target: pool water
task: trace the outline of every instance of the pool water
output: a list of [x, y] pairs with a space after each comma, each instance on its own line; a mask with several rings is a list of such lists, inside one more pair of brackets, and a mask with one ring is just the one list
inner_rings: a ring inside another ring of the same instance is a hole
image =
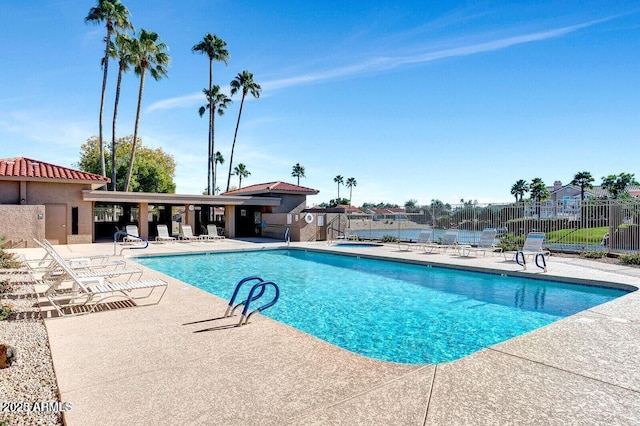
[[200, 288], [227, 300], [231, 297], [236, 283], [245, 277], [255, 275], [277, 283], [280, 288], [280, 300], [263, 314], [331, 343], [356, 353], [381, 360], [404, 363], [437, 363], [455, 360], [487, 347], [539, 328], [565, 317], [624, 295], [627, 291], [545, 281], [355, 257], [294, 250], [261, 251], [138, 258], [139, 263]]

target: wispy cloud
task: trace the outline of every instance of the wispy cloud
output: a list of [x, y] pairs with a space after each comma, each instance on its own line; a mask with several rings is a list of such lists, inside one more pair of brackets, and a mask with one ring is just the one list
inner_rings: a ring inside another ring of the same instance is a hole
[[[613, 19], [612, 17], [569, 26], [543, 31], [534, 32], [476, 43], [467, 44], [448, 48], [423, 48], [419, 52], [409, 55], [386, 56], [372, 57], [350, 65], [329, 69], [268, 81], [261, 83], [263, 94], [291, 87], [313, 84], [361, 75], [387, 71], [408, 65], [432, 62], [448, 58], [461, 57], [504, 49], [522, 44], [542, 41], [561, 37], [585, 28]], [[197, 93], [156, 102], [147, 108], [147, 112], [162, 109], [187, 108], [202, 101], [202, 93]]]

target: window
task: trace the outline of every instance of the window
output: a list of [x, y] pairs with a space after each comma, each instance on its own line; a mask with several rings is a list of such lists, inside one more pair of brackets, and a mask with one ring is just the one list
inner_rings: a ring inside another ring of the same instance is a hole
[[72, 207], [71, 215], [72, 217], [72, 235], [78, 235], [78, 207]]

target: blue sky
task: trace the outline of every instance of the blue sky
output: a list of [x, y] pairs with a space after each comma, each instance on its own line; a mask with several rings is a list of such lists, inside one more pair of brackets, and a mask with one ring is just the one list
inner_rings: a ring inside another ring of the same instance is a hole
[[[290, 170], [298, 162], [307, 170], [301, 184], [321, 191], [308, 201], [315, 204], [337, 197], [336, 174], [357, 179], [352, 204], [387, 202], [402, 204], [410, 198], [427, 205], [433, 198], [454, 203], [463, 198], [484, 202], [511, 201], [510, 189], [515, 180], [539, 177], [549, 185], [558, 179], [567, 184], [578, 171], [590, 171], [599, 184], [603, 175], [627, 172], [640, 176], [640, 5], [635, 1], [492, 2], [358, 1], [125, 0], [135, 27], [157, 32], [168, 46], [172, 61], [167, 79], [146, 81], [139, 133], [145, 145], [161, 147], [174, 156], [178, 164], [176, 178], [178, 193], [198, 194], [206, 187], [207, 120], [197, 116], [198, 107], [206, 103], [201, 91], [208, 83], [208, 59], [190, 50], [208, 31], [225, 40], [231, 56], [228, 66], [214, 64], [214, 81], [228, 93], [228, 84], [240, 71], [249, 70], [263, 89], [260, 99], [245, 101], [233, 164], [244, 163], [251, 174], [242, 185], [281, 180], [295, 183]], [[80, 145], [98, 131], [104, 28], [83, 23], [93, 1], [9, 0], [2, 2], [0, 37], [3, 45], [0, 102], [0, 158], [24, 156], [67, 166], [78, 162]], [[125, 76], [118, 120], [119, 137], [133, 133], [138, 81], [132, 72]], [[237, 95], [225, 115], [216, 119], [216, 147], [228, 161], [240, 100]], [[110, 128], [116, 72], [111, 63], [104, 126]], [[225, 187], [228, 162], [219, 171], [218, 186]], [[339, 195], [348, 197], [348, 188], [342, 187]]]

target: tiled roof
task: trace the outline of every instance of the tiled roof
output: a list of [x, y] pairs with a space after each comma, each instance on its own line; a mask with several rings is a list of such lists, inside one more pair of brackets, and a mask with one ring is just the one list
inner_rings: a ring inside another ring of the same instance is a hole
[[83, 181], [94, 181], [97, 183], [110, 182], [109, 178], [98, 175], [56, 165], [23, 157], [16, 158], [0, 159], [0, 177], [32, 178], [41, 179], [49, 179]]
[[272, 182], [252, 185], [239, 189], [228, 191], [222, 195], [246, 195], [253, 194], [276, 193], [286, 193], [314, 195], [320, 191], [313, 189], [280, 181]]
[[345, 212], [355, 214], [365, 214], [363, 211], [356, 207], [349, 205], [345, 205], [341, 204], [337, 206], [337, 207], [346, 209], [345, 210]]

